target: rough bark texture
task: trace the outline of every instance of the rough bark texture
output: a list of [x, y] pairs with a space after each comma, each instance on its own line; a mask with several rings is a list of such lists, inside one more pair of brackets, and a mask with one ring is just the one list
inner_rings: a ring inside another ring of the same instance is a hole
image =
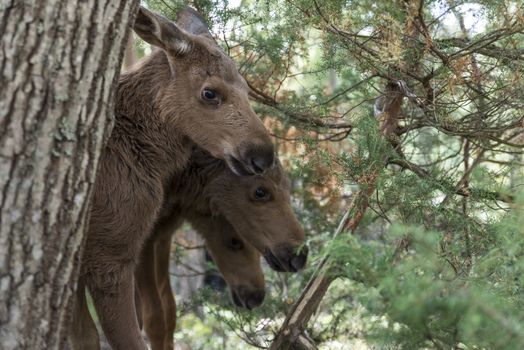
[[100, 150], [111, 128], [113, 87], [120, 68], [127, 28], [136, 7], [136, 0], [90, 0], [84, 1], [42, 0], [34, 2], [6, 0], [0, 6], [0, 307], [0, 349], [59, 349], [64, 337], [64, 326], [68, 317], [68, 304], [74, 288], [77, 275], [79, 252], [84, 235], [88, 202], [98, 163]]

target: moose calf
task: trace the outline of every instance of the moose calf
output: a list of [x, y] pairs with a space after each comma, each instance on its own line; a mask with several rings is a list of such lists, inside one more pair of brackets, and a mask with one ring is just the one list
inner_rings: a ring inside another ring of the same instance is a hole
[[[182, 12], [180, 21], [186, 29], [144, 8], [140, 8], [134, 26], [135, 32], [145, 40], [161, 49], [146, 58], [138, 67], [122, 75], [117, 86], [115, 100], [115, 122], [113, 131], [101, 156], [98, 175], [93, 191], [89, 223], [78, 288], [86, 286], [90, 291], [104, 332], [111, 346], [117, 350], [146, 350], [146, 344], [141, 337], [134, 306], [134, 286], [133, 275], [143, 244], [150, 233], [164, 201], [164, 191], [173, 180], [176, 173], [184, 170], [187, 165], [193, 143], [206, 150], [215, 157], [224, 160], [234, 172], [245, 175], [263, 172], [273, 164], [274, 151], [269, 135], [248, 103], [248, 87], [232, 61], [213, 40], [200, 16], [188, 8]], [[74, 340], [83, 338], [73, 326], [72, 343], [74, 348], [83, 346]]]

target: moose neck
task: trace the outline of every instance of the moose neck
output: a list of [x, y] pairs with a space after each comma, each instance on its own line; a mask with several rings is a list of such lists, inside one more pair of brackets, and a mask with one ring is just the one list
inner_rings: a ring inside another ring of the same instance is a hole
[[171, 183], [166, 198], [161, 216], [169, 217], [175, 213], [181, 214], [189, 219], [193, 216], [207, 216], [214, 215], [213, 211], [210, 205], [210, 199], [205, 197], [205, 190], [210, 181], [211, 181], [225, 171], [230, 171], [224, 161], [214, 158], [208, 153], [197, 146], [193, 146], [190, 159], [183, 171], [177, 173], [176, 180]]
[[140, 66], [122, 75], [118, 83], [115, 101], [115, 125], [108, 146], [113, 149], [123, 154], [123, 159], [129, 159], [136, 168], [161, 177], [166, 180], [186, 165], [190, 153], [189, 140], [174, 127], [161, 118], [159, 112], [158, 99], [159, 91], [168, 84], [171, 77], [169, 64], [165, 55], [162, 51], [157, 51], [145, 59]]

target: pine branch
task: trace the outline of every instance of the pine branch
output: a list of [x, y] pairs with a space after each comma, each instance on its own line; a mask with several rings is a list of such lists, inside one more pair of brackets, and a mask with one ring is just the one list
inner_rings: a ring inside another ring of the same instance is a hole
[[[330, 273], [329, 255], [323, 259], [299, 298], [290, 311], [271, 346], [270, 350], [290, 349], [297, 348], [296, 342], [301, 335], [310, 319], [327, 291], [334, 278]], [[379, 129], [384, 139], [389, 139], [396, 130], [402, 102], [404, 96], [409, 96], [410, 92], [403, 80], [387, 83], [385, 94], [377, 99], [374, 108], [376, 117], [381, 121]], [[385, 154], [381, 162], [377, 162], [370, 175], [366, 178], [366, 182], [360, 184], [360, 189], [355, 195], [349, 207], [335, 232], [334, 238], [344, 231], [353, 233], [360, 223], [368, 207], [369, 199], [376, 187], [376, 180], [380, 172], [388, 162]]]
[[341, 119], [333, 117], [319, 117], [304, 113], [298, 113], [288, 110], [282, 106], [282, 104], [278, 102], [272, 97], [266, 94], [262, 91], [258, 89], [248, 82], [250, 89], [250, 97], [256, 101], [265, 105], [273, 108], [286, 115], [291, 119], [295, 121], [309, 126], [326, 128], [337, 129], [346, 129], [350, 132], [354, 126], [350, 123]]
[[[470, 187], [468, 191], [461, 187], [457, 187], [453, 193], [465, 197], [472, 197], [476, 199], [493, 200], [501, 201], [507, 203], [513, 203], [515, 199], [513, 195], [504, 193], [475, 188]], [[388, 160], [388, 164], [394, 164], [399, 166], [403, 169], [409, 170], [418, 176], [419, 178], [440, 184], [441, 188], [452, 188], [453, 185], [432, 177], [428, 171], [422, 167], [403, 158], [396, 158]]]

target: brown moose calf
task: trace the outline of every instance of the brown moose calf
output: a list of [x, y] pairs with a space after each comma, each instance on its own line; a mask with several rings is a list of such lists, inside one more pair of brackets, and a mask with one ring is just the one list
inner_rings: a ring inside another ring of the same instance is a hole
[[173, 349], [172, 339], [176, 323], [176, 310], [168, 275], [169, 257], [172, 235], [185, 218], [204, 237], [211, 253], [230, 289], [235, 305], [251, 309], [261, 304], [264, 298], [264, 280], [257, 260], [259, 255], [251, 245], [264, 255], [271, 267], [279, 271], [297, 271], [305, 265], [308, 250], [300, 247], [306, 237], [291, 208], [289, 181], [278, 161], [264, 175], [240, 176], [235, 174], [221, 161], [197, 149], [192, 156], [190, 165], [179, 175], [167, 197], [159, 221], [145, 246], [136, 273], [136, 280], [139, 287], [144, 326], [153, 350]]
[[[151, 238], [144, 248], [142, 258], [135, 274], [140, 297], [136, 307], [153, 350], [174, 349], [173, 337], [176, 326], [176, 305], [170, 282], [169, 265], [173, 227], [179, 227], [176, 223], [164, 221], [155, 232], [156, 236]], [[260, 265], [260, 253], [252, 246], [244, 241], [225, 220], [206, 216], [199, 219], [198, 232], [204, 239], [207, 248], [228, 286], [234, 302], [237, 306], [252, 308], [261, 303], [265, 295], [265, 281], [263, 272]]]
[[[297, 271], [306, 263], [307, 250], [296, 251], [304, 241], [304, 234], [290, 206], [289, 182], [278, 161], [265, 174], [248, 177], [237, 176], [222, 162], [201, 151], [196, 151], [185, 171], [177, 176], [184, 185], [174, 184], [166, 199], [159, 220], [145, 246], [135, 274], [140, 293], [140, 306], [142, 320], [153, 350], [173, 349], [172, 339], [176, 323], [176, 310], [168, 270], [172, 234], [186, 218], [203, 237], [212, 255], [229, 286], [235, 304], [250, 309], [259, 305], [264, 299], [264, 279], [259, 263], [260, 251], [265, 252], [266, 258], [272, 267], [278, 270]], [[85, 311], [80, 322], [84, 331], [89, 328], [96, 333], [85, 304], [81, 304]], [[258, 250], [251, 246], [246, 240], [256, 242]], [[253, 227], [249, 232], [238, 233], [247, 227]], [[78, 299], [84, 299], [84, 295], [80, 294]]]
[[[186, 9], [181, 15], [181, 22], [188, 31], [164, 18], [140, 7], [134, 27], [135, 32], [145, 40], [161, 49], [146, 59], [135, 69], [123, 75], [118, 84], [116, 93], [114, 129], [101, 156], [98, 176], [94, 188], [87, 236], [78, 287], [88, 286], [104, 332], [114, 350], [146, 350], [146, 345], [141, 337], [134, 306], [134, 270], [143, 245], [149, 234], [164, 201], [164, 190], [173, 180], [174, 175], [186, 167], [193, 142], [209, 152], [215, 157], [222, 159], [237, 173], [250, 174], [262, 172], [273, 164], [273, 148], [268, 133], [249, 105], [247, 84], [238, 72], [233, 62], [214, 42], [201, 18], [192, 10]], [[71, 341], [73, 348], [98, 348], [97, 337], [93, 333], [89, 344], [79, 343], [78, 339], [86, 339], [81, 330], [74, 326]]]

